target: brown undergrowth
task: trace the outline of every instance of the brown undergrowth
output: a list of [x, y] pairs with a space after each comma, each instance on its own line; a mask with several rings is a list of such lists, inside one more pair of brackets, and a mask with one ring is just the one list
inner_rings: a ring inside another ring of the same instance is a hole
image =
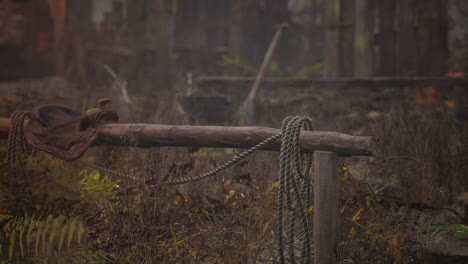
[[[179, 187], [170, 187], [162, 189], [112, 178], [94, 171], [71, 168], [48, 155], [30, 158], [26, 167], [28, 182], [23, 184], [31, 189], [20, 195], [32, 195], [31, 199], [23, 200], [22, 204], [17, 204], [16, 193], [2, 198], [2, 235], [1, 240], [3, 260], [15, 260], [19, 263], [239, 263], [276, 263], [276, 193], [278, 184], [274, 175], [271, 180], [257, 180], [252, 176], [244, 176], [231, 179], [212, 179], [189, 190]], [[342, 241], [340, 245], [340, 258], [355, 263], [410, 263], [409, 247], [413, 240], [408, 213], [402, 212], [399, 203], [375, 194], [371, 188], [353, 177], [344, 165], [340, 171], [341, 187]], [[222, 156], [200, 153], [180, 156], [160, 178], [172, 178], [191, 173], [197, 162], [206, 161], [205, 167], [217, 166]], [[218, 192], [202, 190], [218, 188]], [[138, 175], [142, 170], [131, 170]], [[4, 183], [3, 187], [8, 191], [8, 184]]]
[[468, 191], [468, 178], [466, 177], [468, 169], [468, 125], [454, 119], [449, 112], [413, 112], [406, 114], [397, 112], [388, 115], [374, 124], [371, 134], [383, 138], [384, 154], [380, 160], [381, 171], [395, 171], [398, 176], [399, 186], [403, 192], [403, 199], [408, 202], [417, 203], [433, 206], [444, 206], [449, 203], [454, 203], [458, 194]]
[[[2, 173], [0, 208], [0, 263], [276, 263], [276, 222], [278, 162], [276, 153], [258, 153], [212, 179], [188, 185], [160, 189], [106, 176], [94, 171], [68, 167], [61, 162], [47, 155], [29, 159], [24, 178], [9, 178], [4, 160], [5, 147], [1, 147]], [[363, 172], [350, 173], [350, 159], [345, 159], [340, 173], [341, 181], [340, 203], [342, 232], [339, 253], [342, 263], [411, 263], [414, 255], [412, 251], [414, 246], [437, 240], [438, 225], [458, 223], [457, 216], [450, 212], [433, 209], [435, 205], [451, 202], [455, 193], [462, 191], [466, 179], [462, 176], [466, 168], [466, 141], [459, 140], [464, 132], [449, 120], [420, 115], [404, 117], [391, 116], [376, 122], [372, 135], [379, 136], [384, 140], [385, 155], [366, 163], [370, 174], [388, 174], [394, 171], [404, 195], [390, 195], [362, 179]], [[146, 175], [157, 176], [160, 181], [197, 175], [218, 166], [236, 153], [232, 150], [198, 150], [179, 148], [164, 148], [138, 151], [126, 148], [108, 148], [90, 151], [88, 158], [117, 170], [141, 176]], [[185, 122], [178, 113], [170, 111], [172, 116], [156, 113], [151, 116], [159, 123]], [[379, 170], [372, 169], [372, 163], [378, 164]]]

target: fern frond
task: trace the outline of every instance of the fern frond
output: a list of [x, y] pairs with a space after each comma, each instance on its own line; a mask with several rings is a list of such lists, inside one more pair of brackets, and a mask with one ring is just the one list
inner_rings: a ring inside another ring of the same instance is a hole
[[[49, 215], [45, 218], [37, 217], [34, 214], [21, 217], [15, 217], [0, 229], [0, 233], [4, 237], [0, 242], [0, 253], [4, 253], [9, 259], [13, 259], [16, 255], [22, 257], [34, 256], [35, 257], [42, 255], [49, 255], [57, 250], [52, 249], [62, 250], [64, 242], [67, 236], [67, 248], [70, 248], [75, 240], [78, 245], [81, 241], [85, 230], [85, 226], [83, 222], [75, 218], [69, 219], [64, 216], [59, 216]], [[74, 233], [76, 229], [77, 233], [75, 237]]]
[[60, 238], [58, 247], [58, 251], [60, 251], [62, 247], [65, 237], [67, 229], [67, 225], [65, 224], [64, 224], [61, 229], [60, 234]]
[[52, 247], [53, 242], [57, 232], [57, 229], [59, 229], [59, 223], [62, 222], [62, 216], [60, 216], [56, 218], [52, 221], [51, 229], [49, 235], [48, 244], [47, 248], [51, 249]]
[[10, 237], [10, 241], [9, 250], [8, 254], [10, 259], [11, 259], [13, 255], [13, 251], [15, 242], [15, 236], [16, 232], [12, 232], [11, 236]]
[[73, 235], [75, 228], [75, 219], [73, 219], [70, 223], [70, 227], [68, 232], [68, 236], [67, 247], [70, 247], [71, 242], [73, 237]]
[[47, 248], [46, 245], [46, 241], [45, 239], [50, 226], [51, 226], [51, 222], [54, 215], [49, 215], [46, 219], [45, 223], [43, 223], [44, 226], [44, 230], [42, 232], [42, 237], [41, 235], [42, 240], [42, 244], [43, 248]]
[[35, 247], [35, 253], [36, 257], [38, 255], [38, 251], [39, 243], [41, 235], [43, 225], [40, 224], [39, 219], [38, 220], [38, 230], [37, 228], [36, 232], [35, 236], [36, 234]]
[[84, 227], [82, 222], [80, 222], [78, 226], [77, 237], [78, 245], [81, 241], [81, 238], [84, 232]]
[[30, 219], [30, 221], [28, 227], [28, 231], [26, 237], [26, 241], [28, 252], [30, 252], [31, 238], [31, 233], [34, 228], [36, 224], [36, 220], [34, 219], [35, 215], [33, 214]]
[[21, 257], [24, 257], [24, 253], [23, 238], [24, 233], [26, 229], [28, 222], [32, 219], [28, 217], [24, 217], [22, 224], [20, 225], [19, 234], [19, 242]]

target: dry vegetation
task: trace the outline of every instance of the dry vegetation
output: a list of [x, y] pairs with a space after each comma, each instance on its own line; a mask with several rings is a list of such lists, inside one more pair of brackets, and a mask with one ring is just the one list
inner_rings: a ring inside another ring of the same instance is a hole
[[[276, 233], [277, 181], [277, 153], [259, 153], [214, 178], [193, 184], [175, 187], [156, 188], [112, 177], [81, 168], [74, 168], [47, 155], [28, 158], [24, 177], [13, 177], [7, 173], [5, 161], [6, 145], [4, 141], [0, 150], [1, 167], [0, 228], [0, 263], [277, 263]], [[447, 231], [439, 229], [439, 225], [460, 224], [461, 206], [455, 202], [457, 195], [467, 190], [467, 132], [463, 126], [451, 119], [449, 112], [438, 112], [437, 116], [412, 109], [405, 113], [399, 111], [374, 119], [367, 116], [367, 111], [357, 108], [355, 103], [335, 95], [321, 96], [319, 105], [296, 104], [294, 108], [275, 108], [273, 113], [262, 105], [259, 123], [277, 127], [281, 121], [275, 119], [288, 114], [311, 115], [322, 130], [327, 129], [350, 133], [368, 133], [383, 138], [385, 145], [384, 157], [343, 159], [340, 172], [341, 188], [340, 202], [342, 232], [339, 253], [342, 263], [410, 263], [416, 259], [415, 245], [423, 246], [443, 240]], [[193, 176], [214, 168], [231, 157], [236, 150], [171, 148], [142, 150], [119, 148], [104, 148], [90, 151], [86, 158], [138, 176], [150, 175], [165, 179]], [[158, 107], [172, 111], [146, 113], [147, 118], [162, 123], [181, 124], [187, 119], [176, 105], [160, 98]], [[377, 99], [371, 97], [373, 111], [384, 112], [389, 102], [376, 103]], [[346, 103], [352, 112], [344, 116], [339, 108]], [[320, 111], [318, 106], [327, 107], [327, 111]], [[334, 116], [334, 123], [330, 125], [330, 116]], [[22, 104], [16, 101], [15, 110]], [[431, 263], [426, 259], [419, 263]], [[314, 210], [309, 210], [311, 219]]]

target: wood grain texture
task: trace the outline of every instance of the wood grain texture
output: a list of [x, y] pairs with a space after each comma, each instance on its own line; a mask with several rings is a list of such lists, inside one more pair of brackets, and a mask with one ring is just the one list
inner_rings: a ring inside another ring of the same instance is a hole
[[[278, 129], [257, 126], [245, 127], [213, 126], [184, 126], [170, 125], [148, 124], [138, 123], [140, 124], [103, 124], [100, 128], [100, 133], [93, 145], [102, 145], [127, 146], [145, 148], [169, 146], [203, 147], [218, 148], [249, 148], [272, 136], [282, 132]], [[378, 137], [362, 136], [353, 136], [345, 134], [333, 132], [311, 131], [302, 131], [300, 138], [300, 143], [301, 151], [311, 153], [315, 151], [332, 151], [343, 157], [350, 156], [379, 156], [382, 151], [382, 146], [381, 141]], [[8, 132], [10, 125], [10, 119], [6, 118], [0, 118], [0, 138], [4, 138], [8, 136]], [[263, 148], [264, 150], [279, 151], [280, 149], [281, 140], [277, 140], [269, 144]]]
[[[100, 135], [96, 143], [99, 145], [109, 145], [130, 146], [146, 148], [152, 147], [171, 146], [208, 147], [217, 148], [249, 148], [274, 135], [281, 132], [279, 129], [258, 126], [250, 127], [206, 126], [181, 126], [150, 124], [108, 124], [102, 126], [100, 130]], [[353, 136], [345, 134], [332, 132], [310, 131], [301, 132], [300, 145], [302, 151], [310, 153], [317, 150], [330, 151], [335, 152], [340, 156], [376, 156], [380, 155], [382, 148], [380, 138], [372, 137]], [[264, 147], [264, 150], [270, 150], [279, 151], [281, 142], [282, 141], [278, 140]]]
[[339, 190], [338, 167], [338, 160], [336, 154], [332, 152], [318, 151], [314, 153], [314, 166], [315, 170], [314, 185], [314, 242], [315, 264], [334, 264], [338, 263], [337, 248], [339, 240]]

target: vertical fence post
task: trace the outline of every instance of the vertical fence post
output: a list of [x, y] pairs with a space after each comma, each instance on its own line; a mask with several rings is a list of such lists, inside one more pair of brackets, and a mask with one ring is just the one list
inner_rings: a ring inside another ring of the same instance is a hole
[[316, 151], [314, 154], [314, 165], [315, 169], [314, 186], [314, 223], [313, 228], [315, 264], [334, 264], [338, 263], [337, 249], [339, 238], [339, 190], [338, 167], [338, 162], [336, 153], [325, 151]]

